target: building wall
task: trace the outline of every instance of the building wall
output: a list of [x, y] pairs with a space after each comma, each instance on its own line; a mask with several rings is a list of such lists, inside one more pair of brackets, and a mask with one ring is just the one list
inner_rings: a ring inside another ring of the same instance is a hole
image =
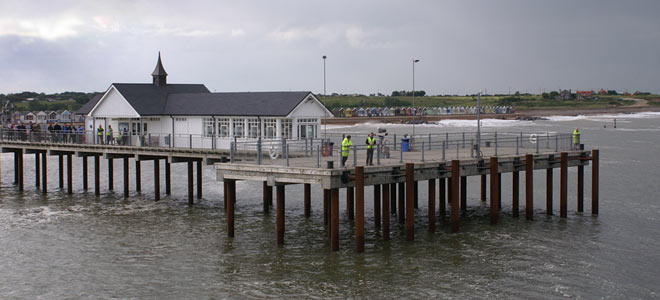
[[97, 107], [95, 107], [91, 113], [92, 116], [115, 117], [136, 118], [140, 116], [137, 113], [133, 108], [115, 88], [111, 87], [103, 98], [100, 102]]

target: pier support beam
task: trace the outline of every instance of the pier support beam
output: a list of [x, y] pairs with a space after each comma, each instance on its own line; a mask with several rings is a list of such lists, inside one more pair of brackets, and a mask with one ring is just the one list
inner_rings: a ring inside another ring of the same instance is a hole
[[418, 181], [414, 181], [414, 209], [418, 209]]
[[[202, 160], [197, 160], [196, 163], [196, 171], [197, 171], [196, 175], [197, 183], [197, 198], [202, 200], [203, 194], [202, 195], [203, 190], [202, 180], [203, 178], [203, 171]], [[192, 201], [189, 201], [189, 204], [192, 205]]]
[[38, 152], [34, 153], [35, 157], [35, 186], [38, 190], [40, 187], [40, 154], [41, 153]]
[[526, 220], [533, 220], [534, 209], [533, 206], [533, 181], [534, 159], [533, 154], [526, 154], [525, 159], [525, 168], [526, 166], [525, 172], [526, 178], [525, 183], [526, 187]]
[[381, 199], [381, 185], [377, 184], [376, 183], [373, 187], [373, 194], [374, 200], [373, 198], [374, 210], [374, 223], [376, 231], [377, 232], [379, 231], [378, 230], [381, 226], [381, 209], [380, 205]]
[[552, 215], [553, 213], [553, 168], [549, 168], [547, 169], [546, 170], [546, 214], [548, 215]]
[[123, 171], [124, 191], [124, 196], [125, 198], [129, 197], [129, 157], [124, 157], [123, 160]]
[[467, 177], [465, 176], [461, 176], [460, 189], [460, 205], [461, 211], [466, 212], [467, 210]]
[[19, 191], [23, 191], [24, 189], [24, 162], [23, 149], [19, 149], [19, 150], [15, 152], [15, 158], [18, 162], [17, 167], [17, 172], [18, 176], [17, 181]]
[[[323, 222], [325, 226], [329, 225], [329, 218], [330, 198], [330, 190], [328, 189], [324, 189], [323, 192]], [[329, 234], [329, 230], [328, 228], [328, 232]]]
[[45, 151], [41, 153], [42, 157], [41, 161], [42, 165], [42, 174], [43, 172], [42, 181], [42, 191], [43, 193], [47, 193], [47, 175], [48, 171], [47, 166], [47, 154]]
[[88, 158], [87, 156], [83, 156], [82, 159], [82, 164], [83, 182], [83, 190], [86, 191], [88, 190]]
[[592, 152], [592, 214], [596, 216], [599, 212], [599, 150], [595, 148]]
[[171, 195], [171, 164], [170, 162], [166, 160], [165, 163], [165, 194], [167, 195]]
[[484, 202], [487, 200], [487, 175], [485, 174], [483, 174], [479, 177], [481, 177], [481, 201]]
[[354, 220], [354, 209], [355, 205], [354, 200], [354, 188], [352, 187], [347, 187], [346, 190], [346, 203], [347, 207], [346, 210], [347, 218], [350, 220]]
[[334, 187], [331, 191], [331, 198], [330, 200], [331, 204], [330, 215], [331, 213], [330, 220], [330, 241], [331, 251], [339, 251], [339, 189]]
[[[305, 218], [310, 218], [311, 214], [311, 184], [304, 184], [304, 214]], [[265, 202], [266, 206], [269, 203]]]
[[440, 218], [445, 218], [446, 212], [446, 178], [439, 178], [439, 188], [438, 192], [439, 196], [439, 214]]
[[499, 178], [498, 173], [498, 157], [490, 157], [490, 178], [491, 184], [490, 214], [491, 224], [494, 225], [498, 223], [499, 211], [500, 211], [499, 204], [500, 204], [499, 197], [499, 189], [500, 185], [498, 181]]
[[135, 161], [135, 179], [136, 183], [135, 184], [136, 192], [141, 192], [141, 161], [137, 159]]
[[428, 205], [427, 203], [428, 211], [428, 231], [432, 233], [435, 231], [435, 197], [436, 199], [435, 192], [435, 179], [429, 179], [428, 182]]
[[355, 185], [356, 207], [356, 221], [355, 225], [356, 245], [356, 251], [360, 253], [364, 252], [364, 238], [365, 234], [364, 232], [365, 228], [364, 221], [364, 167], [358, 165], [355, 170]]
[[73, 178], [72, 169], [72, 154], [70, 153], [66, 155], [67, 157], [67, 192], [68, 194], [72, 194], [73, 192], [73, 183], [72, 176]]
[[584, 166], [581, 165], [577, 167], [577, 211], [581, 213], [584, 211], [584, 206], [583, 201], [584, 203]]
[[108, 189], [109, 191], [113, 191], [113, 180], [114, 176], [113, 163], [113, 159], [107, 159], [108, 161]]
[[269, 201], [272, 201], [272, 187], [267, 185], [267, 181], [263, 181], [262, 184], [262, 190], [263, 200], [262, 198], [263, 204], [263, 210], [264, 214], [268, 214], [270, 205], [269, 206]]
[[512, 215], [515, 219], [519, 217], [519, 171], [514, 170], [512, 174]]
[[193, 165], [193, 161], [188, 161], [187, 164], [187, 168], [188, 178], [187, 176], [188, 182], [188, 204], [192, 206], [194, 199], [194, 192]]
[[226, 210], [227, 230], [227, 236], [231, 238], [234, 237], [234, 216], [235, 206], [236, 188], [236, 184], [235, 180], [225, 179], [224, 182], [224, 190]]
[[382, 236], [383, 240], [389, 240], [390, 232], [390, 204], [391, 184], [389, 185], [385, 184], [383, 189], [382, 202]]
[[285, 185], [276, 185], [276, 223], [277, 241], [277, 245], [284, 245], [285, 220]]
[[406, 163], [406, 217], [405, 221], [406, 235], [406, 241], [414, 241], [414, 192], [415, 187], [414, 172], [414, 163]]
[[451, 205], [451, 214], [450, 221], [451, 231], [455, 233], [459, 231], [459, 198], [458, 191], [459, 193], [460, 169], [460, 160], [452, 160], [451, 181], [451, 189], [450, 193]]
[[100, 156], [95, 154], [94, 159], [94, 172], [95, 190], [95, 194], [96, 196], [100, 196]]
[[58, 162], [59, 170], [58, 168], [59, 182], [59, 187], [60, 189], [64, 189], [64, 159], [62, 154], [59, 154], [58, 157]]
[[159, 202], [160, 198], [160, 161], [159, 159], [155, 159], [153, 160], [154, 172], [154, 200]]
[[397, 187], [396, 183], [390, 183], [389, 187], [390, 191], [390, 212], [392, 215], [396, 215], [396, 196], [397, 191], [396, 187]]
[[560, 218], [567, 218], [567, 179], [568, 173], [567, 175], [568, 163], [568, 153], [562, 152], [560, 156], [561, 160], [560, 161]]
[[398, 220], [400, 224], [404, 224], [405, 222], [406, 204], [405, 206], [406, 193], [405, 182], [399, 182], [398, 191]]

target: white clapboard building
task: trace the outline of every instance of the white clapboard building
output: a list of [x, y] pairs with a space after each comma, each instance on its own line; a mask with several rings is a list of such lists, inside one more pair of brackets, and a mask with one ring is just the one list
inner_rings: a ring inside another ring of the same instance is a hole
[[130, 145], [145, 145], [165, 147], [182, 147], [228, 149], [231, 141], [244, 142], [255, 141], [260, 138], [265, 142], [273, 141], [319, 138], [319, 128], [324, 117], [332, 117], [331, 113], [310, 91], [288, 92], [234, 92], [212, 93], [202, 84], [167, 84], [167, 76], [159, 55], [157, 65], [152, 74], [153, 83], [114, 83], [101, 95], [97, 96], [75, 113], [85, 116], [85, 126], [89, 142], [94, 140], [99, 126], [104, 129], [104, 136], [112, 128], [114, 137], [120, 132], [130, 135]]

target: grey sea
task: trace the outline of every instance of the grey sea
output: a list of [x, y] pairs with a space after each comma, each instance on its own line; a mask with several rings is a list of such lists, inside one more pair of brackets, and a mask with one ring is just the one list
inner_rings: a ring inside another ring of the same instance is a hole
[[[372, 201], [366, 201], [366, 252], [356, 254], [353, 237], [354, 224], [345, 217], [345, 192], [340, 195], [340, 252], [331, 252], [322, 219], [320, 188], [312, 186], [312, 218], [303, 217], [302, 185], [287, 188], [285, 247], [275, 246], [275, 214], [263, 214], [261, 207], [261, 183], [240, 181], [237, 185], [236, 236], [232, 240], [226, 237], [222, 189], [211, 166], [204, 169], [204, 197], [192, 207], [187, 206], [185, 166], [173, 165], [173, 194], [158, 202], [153, 201], [153, 186], [149, 161], [143, 164], [143, 191], [123, 198], [121, 171], [115, 172], [115, 192], [107, 192], [107, 179], [102, 179], [102, 197], [82, 190], [81, 163], [75, 159], [74, 194], [70, 196], [57, 188], [57, 160], [49, 161], [49, 194], [44, 195], [34, 187], [33, 156], [25, 155], [25, 192], [19, 193], [13, 184], [13, 157], [2, 153], [2, 185], [0, 189], [0, 299], [259, 299], [263, 298], [490, 299], [660, 299], [660, 122], [660, 113], [640, 113], [628, 115], [555, 117], [542, 121], [484, 120], [484, 131], [569, 132], [579, 126], [586, 147], [600, 148], [600, 216], [591, 216], [591, 184], [585, 184], [585, 213], [576, 213], [576, 169], [569, 169], [569, 212], [566, 220], [558, 217], [559, 175], [555, 176], [555, 215], [547, 216], [545, 210], [545, 172], [535, 172], [535, 221], [511, 217], [511, 174], [503, 176], [503, 212], [498, 225], [490, 226], [487, 204], [480, 201], [479, 178], [469, 178], [467, 215], [462, 216], [460, 233], [450, 234], [447, 218], [433, 234], [426, 233], [426, 203], [420, 200], [414, 243], [406, 242], [403, 228], [392, 218], [392, 240], [384, 242], [374, 229]], [[438, 124], [416, 126], [417, 133], [434, 133], [475, 131], [475, 121], [443, 121]], [[410, 132], [408, 125], [364, 125], [328, 128], [328, 132], [365, 133], [383, 126], [393, 133]], [[420, 199], [425, 199], [426, 183], [420, 182]], [[586, 167], [585, 182], [590, 183], [591, 167]], [[366, 199], [371, 199], [371, 189], [366, 189]], [[618, 128], [612, 128], [614, 117]]]

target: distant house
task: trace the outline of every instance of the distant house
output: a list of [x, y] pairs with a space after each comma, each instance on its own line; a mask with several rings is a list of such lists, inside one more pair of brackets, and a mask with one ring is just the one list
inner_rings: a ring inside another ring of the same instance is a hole
[[593, 91], [576, 91], [576, 96], [577, 100], [580, 100], [591, 99], [592, 95], [593, 95]]
[[25, 117], [23, 112], [17, 111], [11, 115], [11, 122], [14, 123], [21, 123], [24, 121], [24, 117]]
[[598, 94], [602, 95], [606, 95], [607, 93], [607, 91], [603, 89], [600, 89], [598, 93]]
[[24, 116], [24, 119], [25, 123], [30, 123], [30, 122], [34, 123], [36, 120], [36, 116], [35, 114], [31, 112], [27, 112]]
[[115, 132], [127, 132], [131, 137], [130, 144], [137, 145], [138, 137], [151, 136], [147, 143], [161, 146], [228, 149], [232, 141], [253, 143], [258, 140], [304, 139], [317, 138], [322, 117], [332, 117], [332, 113], [310, 91], [286, 92], [246, 92], [212, 93], [202, 84], [175, 84], [167, 83], [167, 76], [159, 54], [155, 70], [152, 73], [152, 83], [112, 83], [103, 95], [97, 96], [75, 113], [85, 116], [85, 129], [90, 133], [100, 126], [107, 132], [110, 125]]
[[68, 123], [72, 122], [72, 115], [68, 110], [64, 110], [66, 111], [61, 112], [59, 118], [59, 122], [62, 123]]
[[46, 124], [48, 121], [48, 115], [47, 113], [43, 111], [40, 111], [36, 113], [36, 123], [39, 124]]
[[58, 122], [59, 118], [59, 113], [56, 111], [52, 111], [48, 113], [47, 123], [53, 123]]
[[568, 100], [572, 99], [572, 95], [571, 90], [561, 90], [557, 96], [554, 98], [557, 100]]

